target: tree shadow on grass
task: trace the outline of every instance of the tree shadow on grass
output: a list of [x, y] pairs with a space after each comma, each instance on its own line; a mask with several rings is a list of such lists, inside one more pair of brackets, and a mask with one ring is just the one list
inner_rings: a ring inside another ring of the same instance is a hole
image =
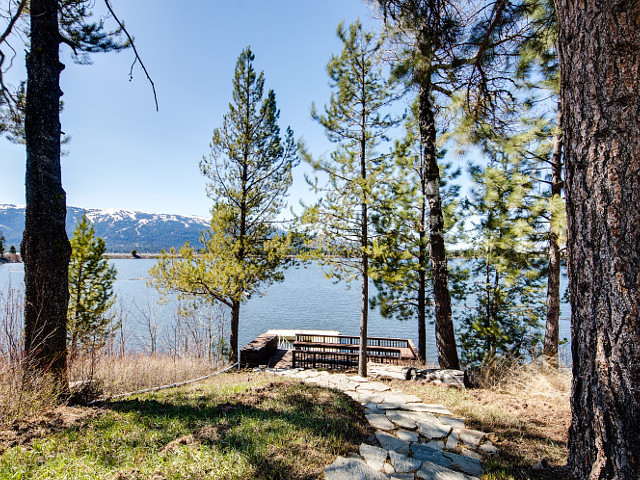
[[[115, 402], [105, 405], [108, 409], [119, 413], [133, 415], [142, 427], [157, 430], [179, 423], [183, 437], [171, 438], [162, 435], [155, 446], [157, 453], [166, 453], [176, 444], [205, 444], [224, 453], [232, 452], [246, 457], [255, 470], [256, 478], [273, 479], [304, 479], [319, 478], [324, 467], [338, 454], [347, 454], [355, 449], [371, 431], [363, 415], [361, 406], [342, 394], [312, 386], [280, 384], [256, 388], [232, 398], [224, 397], [221, 403], [216, 403], [217, 398], [212, 394], [189, 398], [168, 396], [163, 399], [148, 398]], [[291, 441], [291, 435], [304, 437], [304, 441]]]

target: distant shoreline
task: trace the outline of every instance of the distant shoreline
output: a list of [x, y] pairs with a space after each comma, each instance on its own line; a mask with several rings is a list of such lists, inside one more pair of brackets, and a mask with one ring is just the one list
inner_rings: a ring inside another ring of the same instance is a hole
[[137, 256], [135, 257], [130, 253], [104, 253], [104, 257], [111, 259], [129, 259], [133, 260], [140, 259], [156, 259], [161, 257], [161, 253], [137, 253]]

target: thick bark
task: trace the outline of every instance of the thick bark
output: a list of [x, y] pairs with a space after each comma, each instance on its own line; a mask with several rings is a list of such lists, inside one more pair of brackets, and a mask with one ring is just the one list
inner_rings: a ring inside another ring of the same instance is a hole
[[435, 108], [432, 97], [433, 93], [430, 75], [424, 75], [420, 78], [419, 87], [419, 127], [424, 153], [427, 200], [429, 205], [430, 245], [430, 255], [432, 271], [435, 311], [435, 334], [439, 365], [446, 369], [459, 369], [459, 363], [452, 319], [451, 299], [448, 284], [448, 270], [444, 236], [444, 222], [440, 192], [440, 175], [436, 152], [436, 141]]
[[[560, 248], [558, 235], [550, 228], [549, 237], [549, 267], [547, 291], [547, 299], [546, 320], [543, 353], [543, 362], [547, 365], [554, 368], [558, 368], [559, 319], [560, 311]], [[556, 130], [553, 140], [551, 193], [553, 197], [560, 197], [563, 189], [562, 170], [562, 148], [563, 142], [562, 129], [562, 109], [559, 103], [556, 125]], [[551, 225], [556, 221], [552, 216]]]
[[[369, 270], [369, 260], [367, 251], [368, 245], [368, 208], [365, 194], [361, 206], [361, 237], [362, 257], [361, 276], [362, 274], [361, 295], [360, 343], [359, 351], [358, 372], [359, 376], [363, 377], [367, 377], [368, 312], [369, 302], [368, 298]], [[361, 177], [364, 182], [367, 178], [367, 173], [366, 138], [365, 131], [367, 106], [365, 102], [366, 96], [364, 71], [363, 70], [362, 93], [362, 135], [360, 141], [360, 157]]]
[[71, 250], [65, 229], [66, 205], [66, 195], [61, 185], [59, 100], [62, 94], [59, 84], [60, 73], [64, 67], [59, 61], [58, 2], [54, 0], [32, 0], [30, 4], [31, 25], [30, 50], [27, 56], [27, 96], [25, 116], [26, 156], [26, 212], [22, 251], [25, 269], [25, 347], [27, 358], [26, 368], [32, 373], [51, 372], [62, 391], [67, 389], [67, 373], [66, 330], [68, 299], [68, 268]]
[[592, 0], [583, 2], [556, 0], [560, 31], [559, 46], [562, 77], [562, 98], [568, 232], [567, 254], [572, 320], [573, 381], [572, 386], [572, 422], [569, 433], [569, 467], [577, 479], [636, 479], [640, 478], [640, 337], [640, 174], [640, 9], [639, 0]]
[[238, 353], [238, 337], [240, 309], [240, 302], [236, 300], [232, 301], [231, 314], [230, 342], [229, 361], [233, 364], [237, 362], [239, 358]]

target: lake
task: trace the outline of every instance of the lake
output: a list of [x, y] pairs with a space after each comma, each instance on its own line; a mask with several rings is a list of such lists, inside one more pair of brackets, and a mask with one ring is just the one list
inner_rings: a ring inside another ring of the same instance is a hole
[[[360, 284], [352, 281], [351, 288], [343, 282], [336, 283], [331, 279], [326, 279], [319, 264], [312, 263], [305, 268], [301, 267], [288, 270], [284, 282], [266, 287], [262, 296], [255, 296], [241, 306], [239, 339], [241, 347], [260, 334], [270, 329], [312, 329], [337, 330], [348, 335], [358, 335], [360, 315]], [[148, 272], [156, 260], [142, 259], [115, 259], [110, 262], [116, 267], [118, 274], [114, 287], [120, 304], [130, 320], [126, 322], [134, 337], [142, 336], [144, 328], [136, 318], [142, 316], [141, 311], [155, 315], [160, 329], [169, 327], [173, 321], [177, 304], [173, 299], [163, 305], [158, 303], [160, 296], [153, 287], [147, 287]], [[377, 310], [369, 310], [369, 336], [409, 338], [417, 345], [417, 322], [383, 319]], [[18, 290], [23, 290], [23, 264], [0, 264], [0, 292], [6, 293], [9, 286]], [[561, 307], [560, 338], [570, 338], [570, 307], [563, 303]], [[433, 325], [427, 325], [427, 354], [429, 361], [436, 362], [435, 340]], [[561, 347], [561, 359], [568, 363], [568, 344]], [[561, 277], [561, 293], [566, 288], [567, 280], [565, 271]], [[377, 292], [371, 283], [370, 296]], [[454, 306], [454, 316], [461, 306]]]

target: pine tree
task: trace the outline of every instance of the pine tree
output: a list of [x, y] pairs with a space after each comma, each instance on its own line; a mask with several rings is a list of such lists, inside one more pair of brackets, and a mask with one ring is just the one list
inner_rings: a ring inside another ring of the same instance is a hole
[[233, 83], [233, 101], [223, 119], [222, 126], [214, 130], [210, 155], [200, 162], [201, 172], [209, 179], [208, 194], [213, 201], [211, 229], [201, 234], [201, 254], [197, 255], [189, 244], [181, 248], [179, 258], [174, 250], [163, 254], [151, 271], [153, 284], [163, 292], [176, 292], [184, 296], [204, 296], [212, 302], [218, 301], [231, 308], [230, 361], [238, 361], [238, 337], [240, 306], [263, 286], [284, 279], [283, 269], [290, 265], [291, 236], [280, 232], [273, 223], [285, 205], [287, 191], [292, 181], [292, 170], [298, 163], [297, 147], [290, 127], [282, 138], [278, 124], [279, 112], [273, 90], [264, 95], [264, 74], [253, 69], [254, 54], [247, 47], [238, 57]]
[[461, 13], [465, 10], [454, 0], [376, 0], [386, 17], [393, 19], [407, 46], [402, 53], [400, 61], [396, 66], [395, 73], [405, 78], [408, 85], [418, 89], [418, 123], [423, 151], [426, 199], [429, 206], [429, 253], [431, 265], [433, 289], [436, 344], [439, 364], [443, 368], [458, 369], [459, 365], [452, 315], [448, 262], [445, 243], [445, 223], [440, 186], [440, 170], [437, 157], [437, 113], [442, 104], [437, 103], [453, 94], [460, 69], [464, 62], [459, 58], [464, 29]]
[[0, 231], [0, 260], [4, 254], [5, 250], [5, 243], [6, 239], [2, 231]]
[[333, 56], [326, 67], [334, 91], [322, 115], [313, 106], [312, 115], [324, 128], [329, 140], [338, 145], [329, 159], [314, 159], [306, 153], [306, 159], [316, 172], [328, 180], [327, 185], [320, 185], [318, 177], [310, 181], [313, 191], [321, 196], [321, 201], [305, 210], [303, 218], [314, 235], [313, 246], [321, 252], [336, 248], [342, 252], [340, 256], [331, 255], [321, 256], [320, 262], [329, 267], [330, 276], [351, 280], [359, 276], [361, 283], [361, 297], [359, 375], [366, 376], [366, 357], [369, 298], [368, 288], [371, 275], [369, 264], [374, 245], [371, 233], [371, 215], [377, 208], [383, 186], [389, 172], [390, 156], [379, 154], [375, 149], [385, 138], [387, 131], [399, 122], [384, 112], [397, 97], [391, 80], [384, 76], [382, 62], [382, 42], [356, 22], [347, 28], [340, 24], [337, 33], [343, 45], [340, 55]]
[[115, 300], [115, 294], [113, 288], [117, 273], [115, 267], [111, 266], [104, 256], [106, 246], [103, 238], [95, 236], [95, 229], [84, 213], [77, 224], [70, 242], [72, 251], [69, 267], [69, 293], [70, 297], [68, 311], [67, 342], [70, 360], [83, 351], [94, 351], [103, 346], [116, 326], [113, 323], [114, 317], [109, 311]]
[[532, 150], [540, 141], [538, 124], [509, 137], [496, 134], [489, 127], [485, 132], [495, 134], [485, 139], [483, 145], [489, 160], [485, 166], [475, 165], [470, 168], [473, 181], [473, 192], [467, 208], [470, 214], [477, 219], [474, 226], [472, 267], [473, 282], [469, 293], [475, 293], [476, 304], [472, 312], [462, 319], [460, 342], [464, 363], [477, 365], [497, 358], [520, 359], [533, 352], [540, 340], [537, 331], [540, 319], [544, 313], [543, 291], [546, 272], [544, 261], [537, 252], [541, 231], [541, 220], [547, 203], [535, 192], [535, 168], [528, 160], [526, 152]]
[[[418, 319], [418, 354], [421, 361], [426, 362], [426, 319], [433, 319], [433, 306], [429, 257], [427, 187], [427, 180], [424, 155], [417, 124], [417, 103], [405, 122], [406, 137], [395, 145], [396, 168], [381, 209], [373, 219], [378, 238], [378, 247], [385, 254], [372, 260], [376, 275], [374, 282], [379, 294], [371, 300], [372, 307], [379, 307], [382, 317], [404, 320]], [[448, 238], [456, 225], [461, 226], [457, 213], [459, 185], [451, 184], [445, 179], [456, 179], [461, 170], [451, 171], [451, 164], [441, 164], [440, 187], [443, 199], [443, 208], [447, 222], [445, 229]], [[458, 267], [450, 275], [453, 286], [461, 287], [462, 273]], [[453, 292], [461, 293], [461, 288], [453, 288]], [[446, 153], [441, 150], [439, 159]]]

